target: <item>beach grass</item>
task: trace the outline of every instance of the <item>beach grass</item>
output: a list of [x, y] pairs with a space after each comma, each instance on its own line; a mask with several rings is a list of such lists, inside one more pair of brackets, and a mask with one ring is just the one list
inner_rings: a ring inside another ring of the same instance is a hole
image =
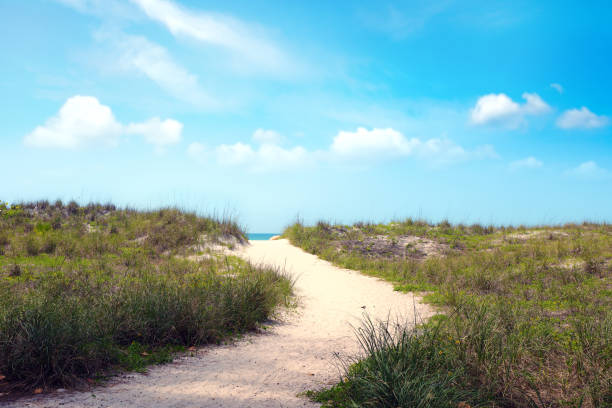
[[389, 280], [397, 290], [421, 292], [425, 301], [437, 307], [441, 314], [415, 327], [413, 323], [366, 322], [357, 332], [363, 351], [362, 359], [344, 361], [344, 380], [334, 387], [310, 393], [312, 397], [328, 406], [448, 407], [471, 406], [508, 407], [600, 407], [612, 405], [612, 225], [592, 223], [531, 227], [499, 227], [475, 225], [452, 225], [447, 221], [435, 224], [410, 219], [386, 224], [359, 223], [351, 226], [334, 225], [324, 222], [308, 227], [297, 221], [283, 232], [292, 243], [337, 265]]
[[95, 382], [118, 370], [143, 370], [147, 365], [171, 361], [174, 352], [201, 345], [226, 341], [237, 335], [256, 328], [273, 314], [277, 306], [288, 303], [293, 283], [280, 270], [252, 265], [236, 257], [221, 255], [210, 247], [234, 247], [246, 241], [245, 233], [233, 220], [205, 217], [172, 208], [149, 211], [119, 209], [112, 205], [43, 202], [0, 205], [0, 393], [74, 386]]

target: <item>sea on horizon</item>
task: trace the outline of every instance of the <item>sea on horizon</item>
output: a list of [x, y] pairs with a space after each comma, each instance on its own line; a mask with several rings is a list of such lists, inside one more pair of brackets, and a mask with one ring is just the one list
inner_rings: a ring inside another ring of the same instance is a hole
[[276, 235], [281, 235], [278, 233], [247, 233], [247, 236], [249, 240], [268, 240], [272, 237]]

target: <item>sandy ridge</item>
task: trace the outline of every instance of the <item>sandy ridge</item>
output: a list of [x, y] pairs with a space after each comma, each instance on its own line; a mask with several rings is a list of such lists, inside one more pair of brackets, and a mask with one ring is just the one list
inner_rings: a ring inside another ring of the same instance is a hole
[[374, 318], [384, 319], [389, 315], [400, 315], [413, 322], [414, 310], [422, 319], [432, 314], [431, 308], [418, 302], [419, 298], [393, 291], [391, 284], [355, 272], [338, 268], [289, 244], [286, 239], [267, 241], [252, 241], [250, 245], [240, 250], [237, 254], [255, 263], [265, 263], [287, 268], [287, 272], [296, 277], [296, 290], [300, 304], [296, 311], [285, 314], [282, 321], [274, 322], [265, 334], [248, 336], [234, 345], [202, 348], [194, 357], [182, 357], [171, 364], [151, 368], [146, 375], [130, 375], [119, 378], [105, 387], [99, 387], [87, 392], [67, 392], [24, 399], [5, 405], [9, 407], [147, 407], [181, 408], [186, 407], [314, 407], [319, 406], [296, 394], [336, 382], [339, 376], [333, 352], [353, 355], [358, 349], [351, 325], [358, 325], [364, 311]]

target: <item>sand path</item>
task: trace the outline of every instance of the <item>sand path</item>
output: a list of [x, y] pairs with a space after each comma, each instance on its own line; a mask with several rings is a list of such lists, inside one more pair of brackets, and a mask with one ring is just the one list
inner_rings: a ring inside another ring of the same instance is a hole
[[251, 335], [233, 345], [202, 348], [195, 356], [178, 358], [174, 363], [150, 368], [147, 375], [133, 374], [121, 377], [104, 387], [98, 387], [88, 392], [68, 392], [19, 400], [8, 405], [12, 407], [165, 407], [169, 408], [196, 407], [315, 407], [319, 405], [296, 395], [308, 389], [315, 389], [336, 382], [339, 376], [334, 352], [352, 355], [359, 351], [351, 325], [359, 325], [364, 310], [374, 318], [386, 318], [389, 313], [403, 316], [412, 322], [414, 310], [423, 318], [432, 314], [430, 307], [418, 303], [419, 298], [393, 291], [391, 284], [354, 272], [338, 268], [289, 244], [287, 240], [272, 241], [252, 241], [250, 246], [240, 250], [240, 255], [256, 263], [266, 263], [283, 267], [297, 279], [295, 289], [300, 303], [297, 310], [290, 312], [279, 322], [272, 323], [267, 333]]

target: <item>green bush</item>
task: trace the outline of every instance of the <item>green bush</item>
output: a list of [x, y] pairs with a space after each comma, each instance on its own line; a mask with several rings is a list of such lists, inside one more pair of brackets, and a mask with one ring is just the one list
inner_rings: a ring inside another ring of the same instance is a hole
[[402, 324], [396, 325], [385, 322], [373, 322], [368, 319], [356, 332], [363, 352], [367, 357], [359, 361], [344, 360], [343, 381], [332, 389], [313, 393], [311, 397], [320, 402], [328, 402], [328, 406], [338, 407], [453, 408], [467, 404], [471, 406], [494, 406], [493, 394], [484, 387], [476, 388], [474, 382], [479, 383], [478, 378], [474, 378], [467, 367], [455, 363], [456, 355], [452, 339], [447, 339], [440, 324], [427, 325], [412, 329]]
[[[452, 354], [445, 350], [445, 362], [452, 372], [462, 370], [465, 381], [461, 389], [491, 396], [491, 406], [528, 407], [597, 407], [610, 405], [612, 400], [612, 308], [612, 227], [607, 224], [590, 224], [527, 228], [470, 226], [453, 226], [445, 222], [435, 225], [407, 220], [386, 225], [360, 224], [353, 227], [327, 225], [322, 222], [309, 228], [297, 222], [283, 232], [294, 244], [339, 265], [392, 281], [398, 290], [426, 291], [425, 300], [442, 307], [447, 323], [437, 332], [436, 347], [446, 348], [448, 335], [459, 342]], [[391, 242], [403, 236], [420, 237], [448, 247], [422, 259], [356, 251], [351, 243], [384, 238]], [[350, 389], [351, 384], [344, 383], [332, 393]], [[394, 392], [405, 393], [398, 383], [393, 383]], [[388, 407], [398, 402], [390, 399]]]
[[[244, 239], [244, 233], [230, 221], [220, 221], [170, 209], [148, 212], [118, 210], [113, 206], [92, 204], [83, 208], [72, 202], [65, 208], [60, 202], [53, 205], [45, 202], [19, 205], [19, 219], [12, 215], [0, 219], [0, 236], [5, 237], [8, 254], [0, 254], [0, 372], [14, 389], [56, 386], [70, 386], [116, 369], [143, 369], [146, 365], [169, 361], [173, 350], [223, 341], [237, 334], [254, 329], [271, 315], [276, 307], [285, 303], [293, 285], [281, 271], [251, 265], [237, 258], [227, 259], [215, 255], [196, 262], [185, 258], [198, 252], [203, 239], [222, 240], [228, 232], [237, 240]], [[55, 222], [61, 223], [61, 228], [53, 228]]]

